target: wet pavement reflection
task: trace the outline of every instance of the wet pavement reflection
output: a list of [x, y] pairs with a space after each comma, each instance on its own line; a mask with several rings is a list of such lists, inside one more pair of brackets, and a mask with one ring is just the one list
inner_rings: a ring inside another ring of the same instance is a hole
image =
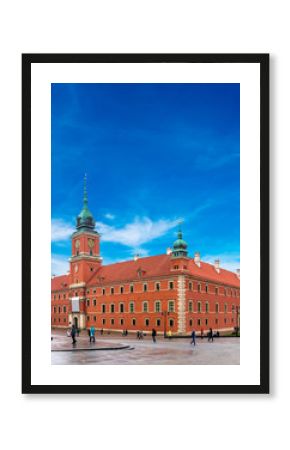
[[133, 365], [240, 365], [240, 338], [232, 337], [214, 339], [214, 342], [208, 342], [207, 338], [201, 339], [197, 339], [195, 348], [191, 343], [190, 338], [186, 339], [165, 339], [162, 337], [157, 337], [157, 342], [153, 343], [150, 336], [146, 336], [144, 340], [139, 340], [134, 336], [100, 335], [96, 335], [96, 343], [90, 343], [89, 338], [84, 331], [77, 339], [77, 342], [73, 347], [71, 338], [67, 336], [64, 330], [52, 330], [52, 347], [51, 360], [52, 364], [61, 365]]

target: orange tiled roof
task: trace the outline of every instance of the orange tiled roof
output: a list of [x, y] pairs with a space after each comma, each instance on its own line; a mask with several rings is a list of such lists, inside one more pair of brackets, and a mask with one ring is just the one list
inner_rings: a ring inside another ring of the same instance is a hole
[[[175, 273], [170, 269], [171, 265], [171, 256], [166, 254], [160, 255], [141, 258], [137, 260], [133, 260], [102, 266], [92, 278], [88, 284], [91, 285], [105, 284], [118, 281], [126, 281], [138, 279], [138, 270], [142, 270], [142, 279], [153, 277], [166, 276], [166, 275], [171, 276]], [[201, 261], [200, 268], [196, 265], [193, 259], [189, 259], [187, 263], [188, 273], [199, 278], [207, 280], [231, 285], [236, 287], [240, 287], [240, 281], [236, 274], [227, 270], [221, 268], [219, 273], [217, 273], [213, 265]]]
[[68, 288], [68, 287], [70, 283], [70, 275], [66, 274], [68, 275], [56, 276], [51, 279], [51, 290], [60, 290]]

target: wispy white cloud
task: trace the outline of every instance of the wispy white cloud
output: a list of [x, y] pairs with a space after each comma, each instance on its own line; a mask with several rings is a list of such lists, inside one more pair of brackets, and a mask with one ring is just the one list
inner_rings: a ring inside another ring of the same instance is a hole
[[215, 260], [219, 259], [220, 261], [220, 267], [234, 272], [239, 268], [240, 268], [240, 254], [236, 253], [222, 253], [224, 254], [209, 255], [201, 256], [201, 259], [206, 262], [213, 264]]
[[177, 226], [179, 219], [171, 220], [165, 219], [161, 219], [154, 222], [150, 218], [146, 217], [140, 218], [136, 217], [134, 221], [125, 225], [124, 227], [118, 228], [99, 222], [96, 223], [96, 227], [102, 236], [102, 241], [118, 243], [133, 248], [135, 252], [138, 248], [143, 253], [144, 249], [141, 250], [141, 246], [153, 240], [166, 234], [171, 229]]
[[[176, 227], [181, 219], [176, 219], [172, 220], [168, 219], [161, 219], [154, 221], [147, 217], [136, 217], [133, 222], [129, 223], [122, 227], [117, 228], [117, 227], [100, 222], [96, 222], [96, 229], [101, 233], [103, 242], [109, 242], [121, 244], [131, 248], [132, 252], [141, 254], [145, 256], [147, 254], [146, 250], [142, 248], [143, 245], [166, 234], [170, 230]], [[74, 231], [74, 227], [72, 224], [61, 219], [52, 219], [52, 242], [59, 242], [67, 240]]]
[[111, 214], [112, 213], [108, 213], [104, 215], [104, 217], [110, 220], [114, 220], [115, 219], [115, 215]]
[[54, 275], [61, 275], [66, 274], [69, 269], [69, 265], [68, 258], [61, 256], [53, 254], [52, 253], [51, 262], [51, 273]]
[[61, 219], [52, 219], [51, 228], [51, 238], [52, 242], [56, 242], [63, 241], [67, 240], [75, 230], [72, 224]]

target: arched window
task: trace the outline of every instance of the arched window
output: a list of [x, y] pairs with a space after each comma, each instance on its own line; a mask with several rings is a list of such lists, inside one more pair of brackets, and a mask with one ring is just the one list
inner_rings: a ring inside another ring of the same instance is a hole
[[124, 313], [124, 303], [120, 303], [119, 306], [119, 311], [120, 313]]
[[227, 313], [227, 305], [225, 302], [224, 307], [224, 312]]
[[199, 300], [197, 303], [197, 307], [198, 313], [201, 313], [201, 303]]
[[147, 317], [144, 321], [145, 326], [148, 327], [149, 327], [150, 323], [150, 321]]
[[188, 306], [188, 310], [189, 312], [193, 312], [193, 303], [190, 299]]
[[172, 327], [174, 326], [174, 320], [173, 319], [169, 319], [169, 326]]
[[134, 317], [132, 320], [132, 326], [136, 326], [136, 320]]
[[161, 302], [159, 301], [155, 301], [155, 312], [160, 312], [161, 310]]
[[198, 283], [198, 292], [201, 292], [201, 283]]
[[209, 311], [209, 304], [207, 301], [205, 304], [205, 310], [207, 314]]
[[174, 312], [175, 308], [175, 302], [173, 300], [169, 300], [171, 301], [168, 301], [168, 311], [170, 312]]
[[216, 303], [215, 306], [215, 312], [218, 313], [219, 313], [219, 303]]
[[135, 309], [135, 304], [132, 300], [132, 302], [130, 302], [129, 307], [130, 313], [133, 313]]
[[143, 312], [148, 312], [148, 303], [149, 302], [145, 301], [143, 303]]
[[102, 304], [102, 313], [106, 313], [106, 305], [104, 304]]
[[115, 312], [115, 306], [116, 305], [112, 304], [110, 306], [110, 312], [113, 313]]

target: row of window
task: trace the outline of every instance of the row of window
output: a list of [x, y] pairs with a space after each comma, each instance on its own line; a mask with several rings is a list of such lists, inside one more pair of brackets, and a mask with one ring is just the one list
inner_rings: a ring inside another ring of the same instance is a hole
[[[208, 318], [202, 319], [198, 318], [200, 319], [196, 319], [195, 321], [192, 319], [189, 320], [189, 325], [190, 327], [194, 326], [194, 324], [195, 322], [197, 326], [203, 326], [201, 325], [208, 326], [209, 322]], [[234, 322], [234, 318], [229, 319], [225, 318], [224, 319], [224, 323], [225, 325], [231, 323], [233, 324]], [[215, 320], [215, 325], [219, 325], [219, 320], [217, 317]]]
[[[109, 306], [109, 310], [112, 314], [113, 313], [117, 312], [115, 308], [116, 304], [107, 305], [102, 303], [101, 307], [102, 313], [106, 313], [107, 311], [107, 306]], [[170, 300], [169, 302], [168, 300], [168, 311], [171, 312], [175, 312], [175, 302], [174, 300]], [[154, 312], [161, 312], [161, 301], [155, 301], [154, 306]], [[149, 302], [145, 301], [142, 304], [142, 312], [149, 312]], [[129, 312], [134, 314], [135, 310], [135, 303], [136, 302], [132, 301], [129, 304]], [[119, 303], [118, 313], [124, 313], [125, 311], [125, 304], [123, 303]], [[90, 306], [90, 301], [91, 300], [87, 299], [87, 306]], [[96, 306], [96, 302], [94, 300], [94, 306]]]
[[[197, 308], [196, 312], [200, 313], [205, 311], [206, 313], [210, 312], [209, 303], [205, 301], [204, 305], [201, 301], [197, 301]], [[102, 312], [105, 313], [107, 312], [107, 305], [109, 308], [109, 312], [113, 313], [117, 312], [116, 309], [116, 305], [112, 304], [108, 305], [102, 304], [101, 307]], [[168, 300], [167, 311], [169, 312], [175, 312], [175, 300]], [[149, 312], [149, 302], [143, 300], [142, 305], [142, 312]], [[154, 306], [154, 312], [161, 312], [161, 301], [155, 301]], [[131, 301], [129, 304], [129, 312], [134, 314], [135, 310], [135, 302]], [[188, 301], [188, 312], [194, 312], [193, 301]], [[118, 312], [123, 313], [125, 312], [125, 307], [124, 303], [119, 303]], [[220, 312], [220, 307], [219, 303], [215, 303], [215, 312], [218, 313]], [[229, 312], [228, 311], [228, 305], [225, 303], [223, 308], [225, 313]], [[236, 310], [236, 306], [232, 305], [231, 309], [233, 314]], [[90, 301], [91, 300], [87, 299], [87, 306], [90, 307]], [[93, 300], [93, 305], [96, 306], [96, 299]]]
[[[118, 321], [113, 318], [112, 318], [108, 320], [106, 318], [102, 318], [101, 320], [101, 324], [104, 325], [108, 324], [113, 325], [117, 324], [118, 322], [121, 326], [125, 324], [124, 318], [120, 318]], [[155, 326], [160, 327], [162, 322], [162, 320], [158, 318], [154, 322], [152, 319], [151, 324], [152, 327], [155, 323]], [[90, 318], [90, 316], [87, 316], [87, 319], [88, 323], [90, 321], [97, 322], [97, 318], [98, 317], [94, 316]], [[147, 327], [151, 326], [150, 325], [150, 320], [149, 318], [145, 318], [144, 321], [144, 325]], [[136, 326], [137, 321], [136, 318], [132, 318], [130, 322], [132, 326]], [[168, 322], [169, 327], [174, 327], [174, 319], [169, 319]]]
[[[208, 320], [207, 318], [202, 321], [202, 319], [196, 319], [196, 324], [197, 326], [201, 326], [203, 324], [208, 327]], [[59, 318], [58, 319], [54, 318], [52, 323], [60, 323], [62, 319], [63, 323], [66, 323], [66, 318], [64, 317], [63, 319]], [[146, 318], [145, 320], [144, 318], [144, 325], [147, 327], [151, 326], [150, 325], [150, 319]], [[168, 323], [169, 327], [174, 327], [174, 319], [169, 319]], [[155, 324], [155, 326], [160, 327], [161, 325], [161, 319], [156, 319]], [[227, 318], [224, 318], [224, 324], [231, 323], [229, 322], [234, 323], [234, 319], [232, 317], [231, 321], [227, 321]], [[131, 326], [136, 326], [136, 319], [135, 318], [131, 319]], [[189, 322], [189, 326], [192, 327], [194, 324], [194, 320], [190, 318]], [[124, 319], [123, 318], [119, 319], [119, 325], [124, 325]], [[101, 321], [102, 325], [106, 325], [106, 319], [102, 317]], [[115, 325], [115, 319], [111, 317], [110, 322], [111, 325]], [[215, 319], [215, 324], [218, 325], [219, 323], [219, 319]], [[93, 316], [93, 321], [96, 322], [97, 320], [96, 316]], [[90, 321], [90, 317], [88, 315], [87, 317], [87, 321]]]
[[[210, 303], [206, 302], [204, 304], [200, 301], [198, 301], [197, 304], [197, 312], [199, 313], [203, 312], [207, 313], [210, 312], [209, 304]], [[193, 303], [193, 301], [189, 301], [188, 304], [188, 312], [194, 312]], [[220, 307], [219, 303], [215, 303], [215, 313], [219, 313], [220, 311]], [[226, 303], [224, 303], [224, 313], [227, 313], [228, 311], [228, 304]], [[231, 308], [232, 313], [235, 313], [236, 311], [236, 306], [233, 304]], [[204, 309], [203, 307], [204, 305]]]
[[67, 310], [66, 306], [60, 307], [61, 306], [57, 307], [55, 306], [54, 308], [53, 306], [53, 311], [54, 313], [58, 312], [59, 313], [63, 313], [61, 312], [66, 313], [67, 311]]
[[[210, 311], [208, 302], [205, 302], [204, 305], [199, 300], [197, 303], [197, 312], [200, 313], [204, 312], [207, 313]], [[58, 307], [54, 306], [53, 311], [55, 314], [56, 312], [61, 313], [61, 312], [66, 313], [68, 308], [64, 305], [63, 307], [59, 306]], [[175, 312], [175, 301], [173, 300], [168, 301], [168, 305], [167, 312]], [[161, 312], [161, 301], [156, 301], [154, 305], [154, 312]], [[149, 304], [146, 300], [142, 304], [142, 312], [149, 312]], [[135, 310], [135, 302], [133, 301], [129, 303], [129, 312], [134, 314]], [[125, 307], [124, 303], [119, 303], [118, 313], [125, 313]], [[193, 301], [188, 301], [188, 312], [194, 312], [193, 305]], [[109, 312], [113, 313], [117, 312], [115, 308], [116, 304], [109, 305]], [[107, 305], [103, 304], [101, 306], [102, 313], [107, 313]], [[215, 303], [215, 313], [219, 313], [220, 311], [219, 303]], [[224, 307], [224, 313], [228, 313], [228, 306], [225, 302]], [[236, 306], [232, 305], [231, 309], [232, 313], [236, 313]], [[90, 301], [91, 300], [87, 299], [87, 306], [90, 307]], [[93, 300], [93, 305], [96, 306], [96, 300]], [[204, 311], [202, 307], [202, 306], [204, 306]]]
[[[199, 318], [194, 321], [193, 319], [190, 319], [188, 323], [190, 327], [194, 326], [194, 322], [197, 326], [205, 325], [203, 326], [208, 326], [209, 324], [209, 319], [207, 318], [203, 319], [203, 320]], [[118, 322], [113, 318], [112, 318], [107, 321], [106, 317], [101, 319], [101, 324], [104, 325], [108, 323], [112, 325], [119, 323], [119, 325], [124, 325], [124, 319], [120, 318]], [[154, 326], [160, 327], [162, 322], [163, 321], [159, 318], [154, 321], [155, 320], [151, 320], [151, 326], [156, 325]], [[96, 323], [97, 321], [97, 317], [95, 316], [91, 317], [87, 315], [87, 322], [92, 321]], [[150, 320], [149, 318], [145, 318], [143, 322], [146, 327], [150, 327]], [[169, 327], [174, 327], [175, 322], [174, 319], [169, 319], [168, 322]], [[229, 320], [226, 318], [224, 318], [224, 324], [234, 323], [234, 319], [233, 318]], [[136, 318], [132, 318], [131, 320], [131, 324], [132, 326], [136, 326]], [[215, 325], [219, 325], [219, 319], [215, 319]]]
[[[239, 293], [238, 289], [228, 288], [223, 288], [216, 286], [215, 289], [215, 295], [218, 295], [222, 293], [226, 296], [239, 297]], [[107, 294], [113, 295], [117, 292], [117, 288], [111, 287], [108, 294], [106, 288], [102, 288], [102, 296]], [[197, 291], [200, 293], [202, 292], [209, 293], [209, 285], [207, 284], [205, 285], [205, 289], [206, 290], [202, 291], [202, 286], [199, 282]], [[168, 286], [169, 290], [174, 290], [174, 282], [169, 280]], [[160, 283], [156, 281], [155, 286], [155, 291], [160, 291]], [[143, 292], [148, 292], [148, 284], [144, 282], [143, 287]], [[188, 286], [188, 290], [191, 291], [193, 290], [193, 283], [189, 281]], [[124, 294], [124, 286], [120, 286], [118, 294]], [[130, 293], [134, 293], [134, 284], [131, 284], [129, 288]], [[61, 294], [54, 294], [54, 300], [61, 298]], [[93, 289], [91, 293], [96, 294], [96, 289]], [[63, 294], [62, 298], [66, 300], [66, 294]], [[86, 294], [90, 294], [90, 290], [88, 289]], [[75, 296], [78, 296], [78, 292], [75, 292]], [[221, 293], [221, 288], [223, 290]]]
[[53, 323], [57, 323], [56, 322], [60, 323], [62, 320], [65, 324], [66, 322], [66, 318], [64, 317], [65, 318], [60, 319], [62, 318], [58, 318], [58, 321], [55, 317], [53, 320]]

